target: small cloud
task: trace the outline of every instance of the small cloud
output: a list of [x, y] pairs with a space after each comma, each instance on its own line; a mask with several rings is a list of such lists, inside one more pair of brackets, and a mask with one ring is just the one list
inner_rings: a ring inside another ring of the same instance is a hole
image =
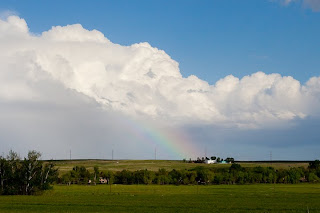
[[303, 7], [311, 9], [314, 12], [320, 12], [320, 0], [272, 0], [272, 2], [278, 2], [283, 5], [287, 6], [293, 3], [298, 3], [303, 5]]
[[270, 2], [274, 2], [279, 3], [282, 5], [288, 6], [290, 4], [298, 0], [270, 0]]
[[282, 0], [282, 2], [284, 5], [288, 5], [296, 0]]
[[304, 0], [303, 3], [305, 7], [309, 8], [313, 11], [316, 12], [320, 12], [320, 0]]

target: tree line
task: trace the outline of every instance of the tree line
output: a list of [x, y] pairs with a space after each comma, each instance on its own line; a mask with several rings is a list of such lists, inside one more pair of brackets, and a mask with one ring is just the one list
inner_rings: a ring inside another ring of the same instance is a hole
[[58, 182], [64, 184], [87, 184], [92, 180], [94, 181], [90, 183], [96, 184], [99, 183], [98, 177], [107, 180], [107, 183], [122, 184], [158, 184], [162, 185], [167, 184], [183, 185], [194, 184], [243, 184], [266, 183], [274, 183], [293, 184], [303, 182], [309, 182], [311, 183], [320, 182], [320, 165], [319, 160], [315, 161], [310, 163], [308, 168], [300, 167], [294, 167], [287, 169], [276, 169], [272, 167], [263, 167], [259, 166], [255, 167], [243, 167], [239, 164], [234, 163], [229, 167], [220, 168], [216, 167], [209, 168], [200, 166], [187, 170], [188, 169], [178, 170], [174, 169], [170, 171], [164, 169], [160, 169], [157, 171], [141, 170], [133, 171], [125, 170], [113, 172], [114, 171], [99, 171], [99, 167], [95, 167], [93, 172], [89, 172], [84, 166], [75, 166], [72, 170], [61, 176]]
[[41, 154], [36, 151], [29, 151], [27, 157], [21, 159], [17, 153], [11, 150], [7, 156], [7, 157], [0, 156], [0, 195], [30, 195], [42, 192], [41, 191], [49, 189], [52, 183], [57, 180], [58, 176], [58, 170], [54, 168], [54, 164], [51, 162], [44, 162], [40, 160]]
[[[208, 160], [212, 160], [217, 162], [215, 163], [220, 163], [224, 161], [227, 163], [233, 163], [235, 162], [234, 158], [230, 157], [228, 157], [224, 159], [219, 157], [213, 156], [209, 157], [211, 158], [205, 157], [197, 157], [197, 159], [196, 160], [192, 160], [191, 157], [188, 162], [191, 163], [205, 163], [207, 159]], [[183, 162], [187, 162], [186, 159], [183, 159]]]
[[0, 195], [30, 195], [39, 193], [50, 188], [53, 183], [64, 184], [96, 184], [101, 182], [111, 184], [157, 184], [161, 185], [170, 184], [180, 185], [197, 184], [240, 184], [273, 183], [294, 184], [302, 182], [306, 182], [313, 183], [320, 182], [320, 160], [311, 161], [308, 167], [293, 167], [286, 169], [276, 169], [272, 167], [263, 167], [259, 166], [253, 167], [243, 167], [239, 164], [234, 163], [227, 167], [208, 167], [198, 166], [192, 169], [174, 169], [170, 171], [163, 169], [156, 171], [143, 170], [131, 171], [127, 170], [117, 171], [100, 171], [96, 165], [91, 173], [85, 166], [75, 166], [72, 170], [60, 176], [52, 161], [40, 161], [41, 154], [36, 151], [29, 151], [27, 157], [21, 159], [17, 153], [10, 151], [6, 157], [0, 156]]

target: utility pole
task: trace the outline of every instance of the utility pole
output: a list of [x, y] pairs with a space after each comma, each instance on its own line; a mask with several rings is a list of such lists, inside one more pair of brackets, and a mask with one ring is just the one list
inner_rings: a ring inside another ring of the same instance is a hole
[[113, 148], [112, 151], [112, 159], [113, 161], [114, 152]]
[[72, 158], [71, 155], [71, 148], [70, 150], [70, 162]]
[[207, 154], [207, 148], [205, 146], [205, 156], [204, 156], [206, 160]]
[[270, 151], [270, 161], [272, 167], [272, 151]]

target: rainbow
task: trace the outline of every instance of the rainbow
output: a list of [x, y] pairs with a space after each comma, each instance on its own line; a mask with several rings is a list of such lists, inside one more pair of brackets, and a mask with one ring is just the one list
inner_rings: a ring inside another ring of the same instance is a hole
[[200, 154], [199, 150], [192, 142], [186, 133], [180, 130], [176, 129], [170, 129], [161, 127], [157, 127], [149, 122], [134, 120], [130, 118], [126, 117], [125, 119], [122, 119], [122, 123], [124, 126], [124, 128], [132, 134], [152, 150], [156, 148], [162, 150], [167, 154], [159, 153], [159, 156], [165, 156], [166, 159], [179, 159], [187, 158], [185, 159], [194, 158]]

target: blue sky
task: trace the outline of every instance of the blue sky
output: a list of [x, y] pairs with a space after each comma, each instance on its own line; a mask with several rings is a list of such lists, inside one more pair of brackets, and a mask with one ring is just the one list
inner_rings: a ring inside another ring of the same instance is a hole
[[239, 78], [257, 71], [262, 71], [266, 73], [279, 73], [283, 75], [289, 75], [303, 82], [307, 81], [310, 77], [319, 75], [320, 35], [320, 14], [304, 7], [299, 3], [294, 3], [287, 5], [266, 0], [252, 1], [248, 0], [240, 1], [236, 0], [220, 1], [156, 1], [141, 0], [135, 1], [5, 1], [0, 1], [0, 10], [10, 10], [15, 12], [26, 20], [31, 32], [40, 33], [54, 26], [81, 23], [85, 29], [97, 29], [113, 42], [125, 45], [141, 42], [148, 42], [153, 46], [166, 51], [172, 58], [180, 63], [180, 70], [184, 76], [195, 75], [209, 82], [213, 83], [231, 73]]
[[[35, 1], [1, 0], [0, 5], [0, 18], [5, 20], [9, 14], [16, 15], [25, 20], [33, 40], [23, 34], [16, 37], [10, 35], [17, 32], [14, 27], [24, 26], [23, 20], [15, 19], [0, 22], [3, 26], [12, 25], [12, 32], [0, 38], [1, 45], [5, 46], [0, 53], [0, 69], [6, 74], [0, 75], [0, 114], [7, 117], [0, 122], [0, 149], [6, 151], [12, 148], [22, 153], [29, 149], [39, 149], [46, 158], [65, 158], [71, 148], [76, 158], [111, 158], [102, 151], [115, 147], [125, 147], [118, 156], [122, 158], [144, 159], [153, 158], [154, 146], [158, 146], [159, 158], [181, 159], [181, 156], [166, 154], [167, 150], [159, 145], [153, 145], [147, 149], [132, 132], [123, 132], [120, 127], [124, 118], [136, 119], [142, 123], [152, 123], [152, 128], [185, 133], [198, 149], [197, 156], [205, 149], [209, 153], [226, 157], [231, 156], [241, 160], [267, 160], [271, 150], [275, 159], [309, 160], [320, 157], [320, 135], [317, 128], [320, 122], [320, 17], [320, 2], [307, 0], [286, 1], [282, 0], [242, 0], [174, 1], [152, 0], [84, 1], [78, 0]], [[95, 31], [85, 31], [97, 29], [116, 46], [108, 46]], [[42, 32], [50, 30], [54, 26], [64, 26], [61, 31], [56, 28], [41, 36]], [[72, 79], [67, 71], [76, 73], [80, 79]], [[7, 51], [27, 54], [25, 55], [6, 55]], [[1, 81], [10, 91], [2, 93]], [[53, 147], [57, 140], [63, 153]], [[130, 45], [147, 41], [151, 47], [144, 44]], [[97, 148], [89, 147], [90, 139]], [[37, 76], [21, 74], [21, 70]], [[20, 49], [13, 44], [18, 43], [23, 45]], [[82, 27], [68, 26], [79, 23]], [[166, 52], [155, 51], [152, 46]], [[109, 72], [107, 78], [103, 77], [105, 71]], [[128, 80], [125, 84], [117, 79]], [[130, 62], [132, 58], [136, 60], [136, 64]], [[191, 74], [198, 77], [188, 78]], [[102, 65], [103, 72], [98, 73]], [[63, 35], [70, 35], [69, 40]], [[90, 39], [98, 43], [92, 44]], [[184, 78], [178, 76], [179, 71]], [[249, 76], [242, 81], [243, 76]], [[41, 145], [44, 140], [49, 141]], [[178, 69], [175, 62], [179, 63]]]

